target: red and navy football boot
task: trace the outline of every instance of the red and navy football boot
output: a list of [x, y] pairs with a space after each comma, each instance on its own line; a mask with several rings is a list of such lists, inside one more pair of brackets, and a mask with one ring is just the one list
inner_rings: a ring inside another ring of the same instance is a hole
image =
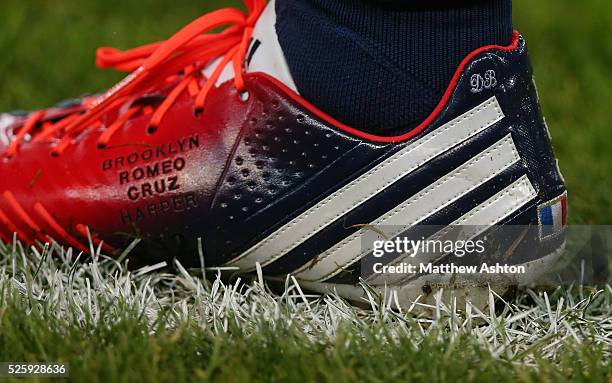
[[[168, 40], [125, 51], [101, 47], [96, 64], [131, 73], [102, 95], [23, 115], [3, 115], [0, 125], [0, 175], [0, 233], [6, 242], [15, 238], [33, 245], [54, 241], [89, 253], [88, 238], [111, 254], [137, 237], [143, 239], [133, 253], [133, 263], [152, 263], [174, 257], [187, 266], [200, 266], [196, 239], [202, 239], [206, 267], [223, 266], [250, 273], [259, 265], [267, 278], [282, 279], [291, 274], [308, 287], [318, 290], [334, 289], [347, 297], [359, 299], [361, 279], [381, 291], [391, 285], [403, 300], [422, 294], [428, 276], [418, 272], [386, 278], [363, 270], [363, 261], [374, 249], [361, 238], [372, 225], [389, 240], [415, 227], [521, 225], [538, 228], [536, 235], [529, 237], [530, 255], [509, 257], [510, 264], [527, 266], [531, 275], [548, 266], [562, 247], [566, 212], [565, 186], [557, 166], [545, 122], [541, 114], [525, 42], [517, 32], [509, 46], [485, 46], [469, 54], [459, 66], [439, 104], [423, 122], [396, 136], [378, 136], [347, 126], [302, 98], [294, 85], [276, 36], [274, 3], [266, 6], [264, 0], [249, 0], [247, 10], [222, 9], [200, 17]], [[430, 263], [443, 262], [449, 255], [440, 251]], [[482, 230], [473, 230], [465, 239], [483, 236]], [[400, 260], [396, 258], [384, 261], [391, 266]], [[206, 33], [224, 25], [223, 32]]]

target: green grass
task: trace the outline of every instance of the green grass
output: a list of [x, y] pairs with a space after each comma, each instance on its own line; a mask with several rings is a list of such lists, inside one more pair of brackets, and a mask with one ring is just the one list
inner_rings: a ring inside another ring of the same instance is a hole
[[[487, 381], [504, 382], [611, 381], [610, 352], [611, 289], [604, 289], [593, 309], [580, 302], [582, 292], [558, 291], [551, 296], [527, 296], [505, 306], [513, 314], [535, 311], [508, 328], [491, 313], [479, 317], [485, 324], [457, 323], [452, 310], [443, 309], [443, 316], [432, 323], [419, 319], [357, 310], [335, 300], [289, 303], [283, 299], [261, 294], [238, 302], [240, 310], [223, 306], [222, 298], [233, 294], [222, 288], [216, 297], [208, 288], [186, 278], [147, 273], [140, 277], [121, 275], [126, 291], [113, 284], [113, 276], [98, 276], [89, 265], [72, 269], [69, 264], [44, 264], [45, 272], [34, 276], [39, 256], [3, 247], [0, 253], [0, 361], [70, 361], [74, 381], [299, 381]], [[612, 224], [612, 136], [611, 132], [612, 4], [609, 0], [515, 0], [515, 25], [527, 38], [534, 65], [541, 101], [570, 192], [570, 222], [577, 223]], [[1, 91], [0, 110], [42, 108], [62, 99], [108, 88], [122, 75], [93, 68], [94, 48], [105, 45], [127, 48], [166, 37], [203, 12], [234, 1], [149, 0], [131, 1], [109, 0], [3, 0], [0, 5]], [[555, 305], [560, 305], [568, 316], [553, 329]]]
[[555, 364], [544, 358], [535, 359], [530, 367], [493, 356], [489, 351], [476, 344], [471, 336], [463, 335], [451, 342], [430, 337], [416, 347], [407, 336], [397, 339], [379, 326], [373, 326], [369, 332], [357, 334], [351, 329], [340, 329], [336, 338], [320, 342], [312, 342], [297, 328], [263, 327], [257, 337], [245, 336], [238, 331], [227, 334], [212, 335], [199, 327], [186, 324], [178, 329], [166, 330], [162, 327], [150, 335], [146, 325], [133, 319], [133, 315], [110, 326], [97, 326], [84, 330], [76, 326], [66, 327], [64, 322], [49, 320], [46, 315], [37, 313], [26, 315], [22, 312], [27, 305], [9, 306], [1, 322], [3, 330], [0, 336], [0, 353], [16, 360], [50, 360], [70, 363], [71, 379], [84, 382], [161, 381], [171, 382], [188, 380], [234, 382], [394, 382], [417, 381], [440, 382], [523, 382], [544, 381], [605, 382], [606, 377], [612, 377], [604, 364], [604, 352], [599, 345], [563, 343], [568, 349]]
[[432, 316], [419, 316], [408, 310], [391, 309], [380, 297], [374, 296], [367, 302], [372, 309], [359, 309], [334, 296], [306, 296], [290, 280], [283, 295], [271, 294], [261, 282], [225, 284], [217, 278], [207, 282], [177, 265], [177, 274], [160, 273], [155, 267], [131, 271], [111, 258], [97, 257], [88, 263], [75, 264], [71, 251], [65, 252], [54, 246], [40, 253], [0, 244], [0, 361], [48, 361], [68, 363], [72, 381], [101, 382], [173, 382], [177, 381], [266, 382], [402, 382], [407, 381], [464, 382], [609, 382], [612, 377], [612, 287], [606, 286], [601, 290], [565, 287], [546, 293], [529, 291], [511, 301], [505, 301], [491, 293], [490, 300], [497, 302], [498, 309], [482, 312], [469, 305], [462, 310], [436, 299]]

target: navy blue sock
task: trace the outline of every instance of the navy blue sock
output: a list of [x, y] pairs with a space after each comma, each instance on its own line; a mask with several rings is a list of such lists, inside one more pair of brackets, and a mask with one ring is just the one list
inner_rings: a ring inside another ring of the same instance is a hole
[[279, 40], [298, 90], [306, 99], [337, 119], [351, 126], [377, 134], [397, 134], [419, 124], [436, 107], [461, 60], [474, 49], [491, 44], [508, 45], [512, 35], [512, 19], [511, 0], [400, 1], [390, 0], [379, 2], [364, 0], [277, 0], [276, 7], [277, 17], [276, 28]]

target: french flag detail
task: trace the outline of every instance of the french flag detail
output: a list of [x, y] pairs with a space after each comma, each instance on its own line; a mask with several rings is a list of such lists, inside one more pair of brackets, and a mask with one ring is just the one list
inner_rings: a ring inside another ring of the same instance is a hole
[[538, 215], [540, 227], [540, 235], [541, 239], [545, 239], [560, 233], [567, 224], [567, 193], [565, 192], [557, 198], [538, 206]]

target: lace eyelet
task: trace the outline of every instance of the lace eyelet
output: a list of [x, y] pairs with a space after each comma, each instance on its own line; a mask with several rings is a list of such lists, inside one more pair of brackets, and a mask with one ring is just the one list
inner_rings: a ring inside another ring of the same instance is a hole
[[193, 113], [195, 118], [200, 118], [202, 115], [204, 111], [204, 108], [199, 107], [195, 107]]
[[248, 100], [250, 98], [250, 94], [248, 90], [244, 90], [240, 92], [239, 95], [240, 100], [244, 102]]
[[156, 133], [158, 129], [157, 126], [151, 125], [149, 125], [147, 129], [147, 133], [151, 135]]

